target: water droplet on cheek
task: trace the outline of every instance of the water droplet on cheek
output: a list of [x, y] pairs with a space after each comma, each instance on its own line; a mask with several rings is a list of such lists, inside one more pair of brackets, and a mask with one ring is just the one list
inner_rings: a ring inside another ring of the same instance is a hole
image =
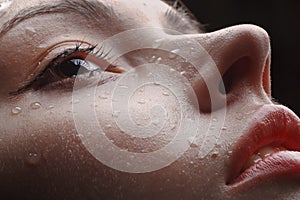
[[14, 115], [18, 115], [22, 112], [22, 108], [18, 106], [15, 107], [11, 109], [11, 113]]
[[216, 159], [219, 155], [219, 153], [217, 152], [213, 152], [211, 155], [212, 160], [213, 159]]
[[41, 103], [37, 102], [35, 102], [30, 105], [31, 109], [36, 110], [40, 108], [41, 108]]
[[35, 165], [39, 164], [39, 163], [41, 159], [41, 154], [33, 152], [29, 152], [31, 153], [28, 153], [26, 160], [26, 163], [29, 165]]
[[154, 48], [159, 48], [163, 43], [165, 39], [161, 38], [163, 39], [159, 39], [155, 40], [152, 46]]

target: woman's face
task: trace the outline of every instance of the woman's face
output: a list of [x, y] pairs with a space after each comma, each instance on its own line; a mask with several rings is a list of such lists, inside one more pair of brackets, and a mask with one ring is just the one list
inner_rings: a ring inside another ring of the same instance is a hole
[[95, 0], [54, 1], [50, 0], [8, 1], [3, 0], [0, 9], [0, 86], [0, 121], [1, 127], [0, 144], [1, 194], [14, 198], [49, 199], [257, 199], [257, 194], [262, 199], [300, 199], [300, 144], [299, 119], [290, 110], [271, 101], [269, 72], [270, 68], [270, 46], [268, 34], [261, 28], [251, 25], [240, 25], [209, 33], [203, 33], [197, 24], [187, 16], [158, 0], [121, 0], [117, 1]]

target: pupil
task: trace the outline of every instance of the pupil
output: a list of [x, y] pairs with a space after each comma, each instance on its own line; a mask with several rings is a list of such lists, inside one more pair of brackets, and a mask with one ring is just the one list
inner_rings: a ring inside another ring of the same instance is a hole
[[86, 63], [87, 64], [84, 60], [80, 59], [71, 59], [73, 60], [68, 60], [63, 62], [58, 66], [62, 76], [66, 77], [70, 77], [75, 76], [78, 74], [79, 69], [80, 69], [80, 73], [86, 73], [88, 71], [85, 67]]

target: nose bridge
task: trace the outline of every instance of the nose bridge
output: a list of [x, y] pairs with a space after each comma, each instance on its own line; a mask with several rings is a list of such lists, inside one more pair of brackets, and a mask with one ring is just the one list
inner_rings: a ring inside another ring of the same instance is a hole
[[[238, 25], [210, 33], [195, 35], [191, 36], [202, 46], [214, 62], [221, 76], [214, 76], [212, 71], [208, 70], [201, 76], [208, 76], [205, 80], [201, 79], [195, 80], [195, 81], [193, 86], [197, 96], [201, 110], [208, 111], [225, 106], [222, 100], [227, 96], [219, 91], [220, 80], [215, 77], [222, 77], [226, 90], [230, 88], [229, 93], [234, 93], [237, 95], [241, 95], [247, 88], [245, 87], [253, 87], [257, 94], [264, 95], [270, 93], [270, 80], [269, 75], [270, 53], [270, 40], [267, 32], [263, 29], [254, 25]], [[216, 102], [220, 105], [214, 105], [212, 108], [212, 101]], [[214, 88], [212, 90], [208, 88]]]

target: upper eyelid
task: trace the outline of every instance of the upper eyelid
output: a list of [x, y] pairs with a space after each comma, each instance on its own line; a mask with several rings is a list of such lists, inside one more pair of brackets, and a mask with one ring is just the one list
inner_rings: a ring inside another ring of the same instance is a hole
[[[50, 65], [57, 61], [57, 60], [67, 58], [73, 54], [75, 53], [82, 52], [88, 54], [89, 54], [93, 51], [96, 51], [92, 54], [94, 54], [98, 53], [100, 55], [93, 55], [99, 59], [103, 59], [101, 51], [102, 47], [98, 48], [97, 49], [97, 45], [92, 45], [88, 43], [81, 41], [69, 41], [66, 43], [64, 42], [58, 43], [52, 46], [46, 51], [41, 55], [39, 57], [37, 66], [38, 65], [42, 65], [36, 69], [35, 68], [35, 72], [30, 75], [35, 75], [27, 78], [23, 83], [24, 86], [20, 88], [16, 91], [10, 92], [10, 96], [15, 96], [25, 91], [41, 76], [48, 70], [49, 70]], [[63, 47], [67, 45], [69, 48]], [[72, 46], [74, 47], [69, 47]]]

